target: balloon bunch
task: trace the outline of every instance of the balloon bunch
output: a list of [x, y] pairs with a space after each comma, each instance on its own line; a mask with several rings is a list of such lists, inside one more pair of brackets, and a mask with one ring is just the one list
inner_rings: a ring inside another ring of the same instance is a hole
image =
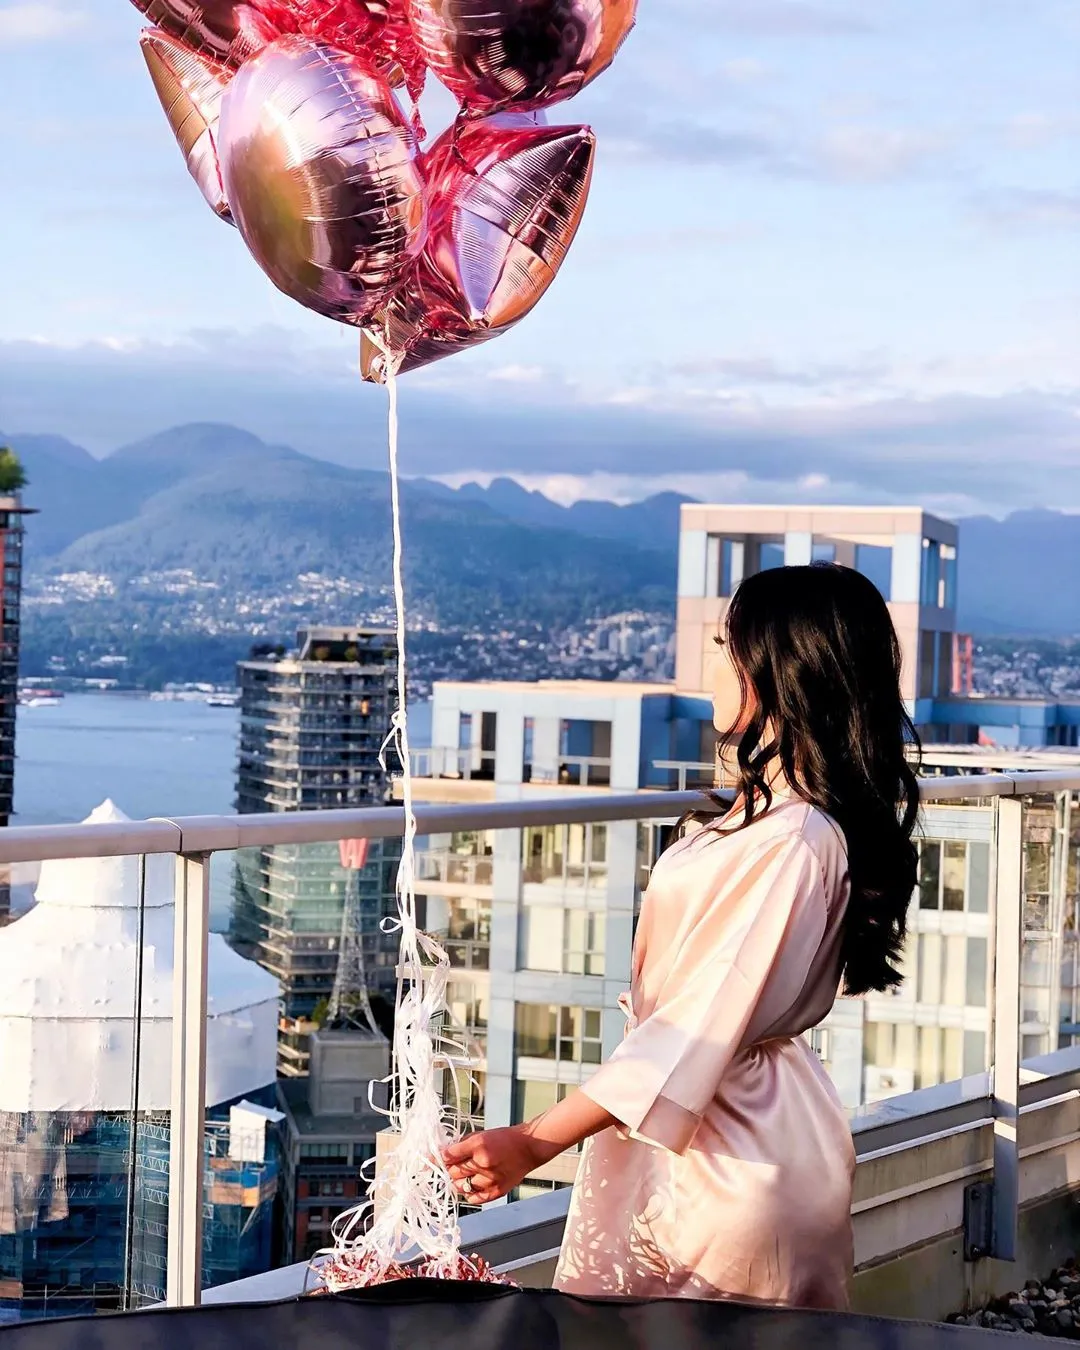
[[[496, 336], [527, 314], [546, 292], [572, 243], [586, 206], [596, 141], [588, 126], [546, 126], [541, 111], [572, 96], [607, 68], [633, 25], [637, 0], [134, 0], [155, 26], [142, 33], [143, 56], [192, 176], [215, 213], [235, 224], [258, 264], [280, 290], [313, 311], [364, 330], [362, 371], [369, 380], [385, 380], [387, 360], [405, 372]], [[453, 93], [461, 108], [455, 123], [426, 150], [416, 105], [428, 70]], [[408, 116], [395, 91], [403, 88], [413, 102]]]

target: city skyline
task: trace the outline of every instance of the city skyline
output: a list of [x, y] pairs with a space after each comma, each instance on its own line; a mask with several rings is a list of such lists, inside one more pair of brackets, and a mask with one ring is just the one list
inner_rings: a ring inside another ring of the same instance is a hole
[[[649, 7], [610, 76], [556, 115], [595, 123], [602, 151], [590, 212], [563, 275], [538, 311], [500, 342], [411, 376], [403, 391], [405, 470], [458, 480], [505, 472], [568, 501], [581, 495], [632, 498], [669, 486], [712, 500], [899, 501], [917, 481], [928, 507], [955, 514], [1045, 502], [1080, 509], [1080, 477], [1075, 473], [1077, 296], [1074, 71], [1080, 28], [1058, 0], [1016, 7], [965, 0], [943, 15], [928, 3], [681, 2]], [[187, 177], [144, 72], [136, 41], [141, 16], [120, 1], [95, 13], [77, 0], [0, 4], [1, 109], [10, 129], [9, 179], [18, 186], [0, 330], [0, 429], [62, 432], [100, 453], [173, 421], [227, 419], [329, 458], [377, 467], [384, 459], [384, 400], [356, 380], [354, 335], [288, 304], [255, 269], [233, 234], [211, 218]], [[448, 98], [433, 88], [426, 111], [433, 130], [446, 123]]]

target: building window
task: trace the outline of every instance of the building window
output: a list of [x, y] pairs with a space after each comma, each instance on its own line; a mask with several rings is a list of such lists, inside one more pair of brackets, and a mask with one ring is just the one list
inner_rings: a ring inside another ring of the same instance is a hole
[[466, 1130], [482, 1130], [485, 1124], [484, 1113], [485, 1074], [473, 1065], [464, 1066], [460, 1065], [444, 1072], [441, 1093], [442, 1100], [450, 1110], [454, 1122]]
[[532, 1004], [517, 1004], [515, 1010], [515, 1057], [542, 1059], [558, 1063], [599, 1064], [602, 1060], [602, 1014], [600, 1009]]
[[934, 696], [936, 684], [936, 664], [937, 634], [927, 631], [921, 631], [919, 635], [918, 660], [918, 676], [917, 697], [930, 698]]
[[826, 1028], [816, 1028], [806, 1033], [806, 1038], [811, 1048], [823, 1063], [828, 1063], [830, 1059], [831, 1043], [830, 1031]]
[[563, 944], [563, 968], [564, 973], [594, 976], [603, 976], [605, 972], [606, 941], [606, 917], [604, 913], [584, 910], [565, 910], [564, 915]]
[[923, 556], [921, 586], [921, 602], [924, 607], [936, 607], [941, 570], [940, 546], [934, 541], [923, 539]]
[[455, 898], [445, 902], [447, 909], [446, 949], [452, 966], [462, 969], [488, 970], [490, 962], [491, 918], [491, 905], [490, 901], [465, 898]]
[[301, 1143], [300, 1148], [300, 1156], [302, 1160], [318, 1161], [326, 1163], [346, 1166], [350, 1164], [349, 1145], [345, 1143]]
[[450, 980], [447, 986], [446, 1001], [454, 1025], [473, 1036], [487, 1032], [489, 1015], [489, 996], [487, 990], [467, 980]]
[[554, 1082], [544, 1082], [515, 1080], [513, 1094], [513, 1113], [512, 1124], [520, 1124], [534, 1119], [564, 1100], [571, 1090], [567, 1085]]
[[603, 977], [605, 973], [606, 941], [606, 917], [602, 911], [531, 905], [522, 910], [519, 963], [521, 969]]
[[891, 599], [893, 549], [887, 546], [856, 544], [854, 555], [855, 569], [872, 582], [887, 602]]
[[707, 543], [707, 595], [727, 598], [733, 595], [747, 573], [746, 558], [746, 543], [741, 539], [710, 536]]
[[986, 913], [988, 909], [989, 869], [989, 845], [984, 843], [969, 843], [957, 841], [923, 840], [919, 844], [918, 896], [920, 910], [953, 912]]
[[[978, 970], [978, 952], [972, 954], [968, 948], [969, 939], [963, 935], [931, 933], [917, 934], [916, 985], [917, 1002], [929, 1005], [961, 1008], [968, 1005], [969, 977]], [[985, 967], [984, 980], [978, 991], [974, 1006], [985, 1006]], [[984, 967], [986, 939], [975, 939], [982, 947]]]
[[550, 885], [554, 887], [607, 887], [607, 827], [603, 825], [552, 825], [529, 828], [525, 831], [523, 873], [525, 883]]
[[938, 647], [936, 685], [936, 697], [947, 698], [954, 692], [954, 657], [955, 635], [950, 633], [941, 633], [938, 637]]
[[954, 609], [956, 605], [957, 573], [957, 551], [955, 547], [942, 545], [940, 550], [941, 558], [941, 576], [939, 580], [939, 607], [945, 609]]
[[560, 784], [578, 786], [610, 786], [612, 746], [612, 725], [610, 721], [593, 721], [573, 719], [562, 721], [560, 726], [559, 771], [558, 776]]
[[864, 1058], [867, 1068], [874, 1071], [873, 1077], [868, 1076], [868, 1087], [876, 1098], [928, 1087], [961, 1079], [978, 1056], [978, 1048], [973, 1041], [968, 1043], [963, 1029], [931, 1026], [918, 1027], [910, 1023], [871, 1022], [867, 1024], [864, 1039]]

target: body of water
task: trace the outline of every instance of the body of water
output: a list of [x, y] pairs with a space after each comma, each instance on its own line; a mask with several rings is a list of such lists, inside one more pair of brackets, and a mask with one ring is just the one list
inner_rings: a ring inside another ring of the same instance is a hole
[[[233, 813], [239, 718], [238, 709], [212, 708], [200, 702], [157, 701], [131, 694], [71, 694], [55, 705], [18, 708], [14, 825], [46, 825], [79, 822], [108, 798], [132, 819]], [[218, 932], [227, 928], [231, 909], [233, 867], [231, 855], [219, 854], [212, 859], [212, 924]], [[17, 913], [30, 905], [38, 867], [29, 865], [13, 869], [13, 907]], [[415, 746], [430, 745], [431, 704], [423, 704], [410, 711]]]
[[[157, 701], [144, 697], [107, 694], [70, 694], [56, 705], [18, 708], [14, 825], [50, 825], [80, 821], [108, 798], [132, 819], [233, 813], [238, 717], [237, 709], [207, 707], [204, 703]], [[211, 923], [216, 932], [227, 930], [231, 913], [233, 866], [230, 854], [214, 855], [211, 871]], [[30, 864], [12, 868], [12, 908], [16, 915], [32, 905], [38, 867]]]
[[144, 697], [107, 694], [71, 694], [54, 706], [18, 708], [14, 825], [67, 823], [81, 820], [108, 797], [132, 819], [184, 815], [225, 814], [233, 812], [238, 721], [237, 709], [207, 707], [204, 703], [154, 701]]

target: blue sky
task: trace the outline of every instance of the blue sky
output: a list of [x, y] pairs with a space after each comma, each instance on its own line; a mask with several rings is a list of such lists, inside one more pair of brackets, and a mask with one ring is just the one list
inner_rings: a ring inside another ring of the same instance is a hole
[[[405, 468], [457, 480], [507, 472], [557, 495], [635, 497], [665, 486], [726, 500], [924, 501], [952, 514], [1044, 504], [1080, 510], [1080, 10], [1066, 0], [641, 0], [641, 20], [615, 67], [557, 118], [592, 122], [601, 138], [593, 200], [574, 250], [546, 302], [511, 335], [403, 381]], [[4, 129], [5, 239], [0, 341], [0, 429], [60, 432], [100, 453], [181, 420], [227, 420], [324, 456], [374, 467], [384, 455], [382, 395], [355, 380], [355, 334], [296, 308], [263, 279], [234, 231], [214, 220], [188, 179], [137, 51], [140, 15], [121, 0], [0, 0], [0, 115]], [[427, 102], [429, 126], [445, 124], [450, 100], [436, 88]]]

